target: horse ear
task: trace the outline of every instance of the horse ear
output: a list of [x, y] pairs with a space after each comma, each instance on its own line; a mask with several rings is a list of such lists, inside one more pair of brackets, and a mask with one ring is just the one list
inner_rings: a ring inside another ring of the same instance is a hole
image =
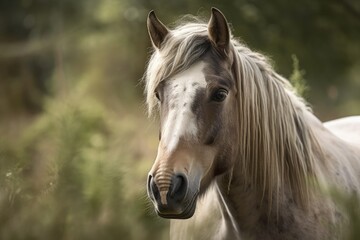
[[158, 48], [159, 49], [165, 38], [168, 35], [169, 31], [164, 24], [160, 21], [158, 19], [155, 14], [153, 10], [149, 12], [147, 20], [147, 24], [148, 32], [154, 47]]
[[212, 11], [210, 21], [209, 19], [208, 27], [208, 31], [210, 39], [217, 48], [227, 51], [229, 46], [230, 38], [230, 36], [229, 29], [227, 21], [225, 17], [221, 12], [221, 11], [214, 7], [210, 10]]

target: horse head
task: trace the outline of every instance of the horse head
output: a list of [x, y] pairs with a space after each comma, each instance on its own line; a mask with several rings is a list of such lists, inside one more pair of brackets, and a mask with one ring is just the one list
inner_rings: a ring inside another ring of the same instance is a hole
[[208, 188], [214, 177], [231, 169], [237, 149], [238, 136], [237, 121], [238, 116], [237, 97], [237, 88], [232, 69], [234, 59], [230, 50], [230, 34], [227, 21], [222, 13], [213, 7], [211, 17], [207, 25], [206, 31], [196, 29], [185, 31], [180, 34], [171, 31], [158, 20], [153, 11], [149, 14], [147, 22], [148, 30], [155, 52], [148, 69], [149, 78], [159, 79], [148, 85], [148, 99], [154, 97], [159, 110], [160, 128], [158, 152], [154, 163], [149, 173], [147, 186], [148, 194], [153, 203], [158, 214], [165, 218], [189, 218], [194, 214], [197, 198]]

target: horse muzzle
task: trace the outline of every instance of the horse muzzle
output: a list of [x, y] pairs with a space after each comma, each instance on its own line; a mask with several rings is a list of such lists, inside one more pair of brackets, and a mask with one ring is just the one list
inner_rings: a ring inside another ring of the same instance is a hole
[[195, 211], [196, 205], [197, 195], [197, 191], [193, 191], [189, 186], [189, 181], [186, 175], [181, 173], [173, 174], [168, 173], [156, 176], [149, 174], [148, 178], [147, 187], [148, 196], [152, 201], [155, 207], [156, 211], [159, 216], [164, 218], [179, 219], [186, 219], [192, 217]]

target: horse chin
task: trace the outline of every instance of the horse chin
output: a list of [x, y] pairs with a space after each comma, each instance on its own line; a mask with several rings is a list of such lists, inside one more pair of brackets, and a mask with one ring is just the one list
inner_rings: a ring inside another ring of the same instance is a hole
[[165, 214], [158, 211], [157, 212], [158, 215], [163, 218], [170, 219], [187, 219], [191, 218], [194, 214], [196, 207], [196, 203], [189, 205], [184, 211], [178, 214]]
[[187, 219], [191, 218], [194, 214], [196, 209], [197, 195], [198, 194], [194, 195], [192, 199], [187, 203], [183, 209], [182, 209], [177, 213], [171, 212], [173, 213], [167, 213], [160, 210], [156, 210], [157, 213], [160, 217], [168, 219]]

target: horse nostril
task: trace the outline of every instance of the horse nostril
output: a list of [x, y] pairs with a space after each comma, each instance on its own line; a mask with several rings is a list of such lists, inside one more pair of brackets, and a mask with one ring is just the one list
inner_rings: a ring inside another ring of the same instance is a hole
[[155, 179], [151, 176], [153, 175], [149, 175], [148, 177], [147, 188], [150, 198], [155, 199], [156, 199], [156, 196], [159, 195], [159, 192], [154, 180]]
[[183, 181], [184, 181], [182, 176], [175, 176], [172, 181], [172, 187], [170, 195], [173, 197], [175, 193], [179, 190], [182, 185]]
[[173, 176], [171, 189], [170, 196], [172, 199], [180, 201], [185, 197], [187, 189], [187, 185], [188, 185], [186, 176], [185, 176], [182, 174], [177, 174]]

